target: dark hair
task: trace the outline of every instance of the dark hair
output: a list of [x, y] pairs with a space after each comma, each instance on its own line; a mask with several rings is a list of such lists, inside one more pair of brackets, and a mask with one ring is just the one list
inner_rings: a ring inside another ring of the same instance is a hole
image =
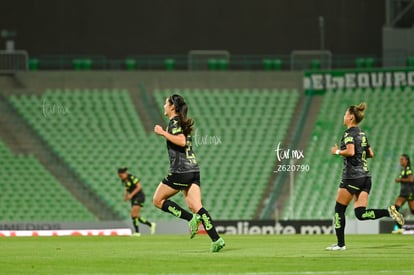
[[406, 154], [402, 154], [401, 157], [404, 157], [407, 161], [407, 166], [411, 167], [410, 159], [408, 155]]
[[182, 128], [183, 132], [185, 136], [186, 136], [192, 133], [193, 127], [194, 122], [193, 119], [187, 117], [188, 108], [187, 105], [182, 96], [176, 94], [172, 94], [168, 99], [169, 103], [175, 107], [175, 110], [179, 117], [179, 123]]
[[118, 168], [117, 172], [118, 170], [118, 174], [127, 172], [128, 168], [126, 167], [122, 167], [124, 168]]
[[367, 107], [367, 104], [364, 102], [363, 102], [358, 105], [353, 105], [349, 107], [347, 109], [350, 114], [354, 115], [357, 124], [358, 123], [362, 121], [364, 117], [364, 113]]

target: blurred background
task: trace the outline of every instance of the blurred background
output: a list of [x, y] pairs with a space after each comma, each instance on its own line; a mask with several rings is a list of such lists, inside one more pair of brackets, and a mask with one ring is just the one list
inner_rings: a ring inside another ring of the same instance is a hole
[[[152, 206], [152, 194], [169, 169], [165, 141], [151, 133], [155, 124], [167, 125], [162, 107], [167, 96], [179, 92], [190, 106], [189, 115], [195, 119], [194, 146], [202, 171], [203, 202], [216, 220], [331, 220], [343, 160], [330, 154], [330, 146], [339, 142], [343, 131], [343, 115], [348, 105], [368, 102], [366, 117], [362, 125], [377, 155], [370, 162], [374, 183], [369, 205], [373, 207], [385, 207], [393, 203], [400, 190], [394, 180], [400, 173], [399, 156], [403, 153], [413, 155], [414, 91], [414, 0], [273, 1], [269, 0], [249, 1], [165, 1], [17, 0], [1, 3], [0, 15], [0, 221], [5, 223], [22, 222], [57, 222], [68, 223], [114, 221], [129, 221], [129, 204], [122, 201], [123, 187], [116, 173], [118, 167], [125, 166], [140, 179], [148, 199], [141, 213], [149, 220], [159, 221], [176, 219]], [[325, 81], [320, 89], [303, 85], [312, 75], [344, 76], [344, 85], [327, 88]], [[184, 203], [179, 195], [174, 200]]]

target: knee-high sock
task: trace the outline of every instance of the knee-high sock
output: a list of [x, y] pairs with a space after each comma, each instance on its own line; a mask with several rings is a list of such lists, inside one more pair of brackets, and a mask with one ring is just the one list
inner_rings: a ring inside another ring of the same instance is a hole
[[337, 245], [340, 246], [345, 246], [345, 238], [344, 234], [345, 226], [345, 213], [347, 206], [336, 202], [335, 209], [335, 215], [334, 219], [335, 223], [334, 223], [336, 235], [337, 237]]
[[358, 219], [359, 220], [373, 220], [378, 219], [384, 217], [389, 217], [389, 213], [387, 209], [366, 209], [366, 207], [358, 207], [354, 209], [355, 215]]
[[136, 233], [139, 233], [139, 221], [137, 217], [131, 217], [133, 226]]
[[140, 223], [142, 223], [148, 226], [151, 226], [151, 222], [147, 221], [145, 218], [141, 217], [138, 218], [138, 219]]
[[179, 218], [189, 221], [192, 219], [193, 216], [194, 215], [184, 209], [174, 202], [170, 200], [165, 200], [163, 204], [161, 209], [166, 212], [167, 212]]
[[211, 217], [207, 210], [205, 208], [201, 208], [198, 212], [197, 214], [199, 214], [201, 218], [202, 223], [207, 233], [212, 240], [213, 241], [217, 241], [219, 238], [219, 236], [216, 230]]

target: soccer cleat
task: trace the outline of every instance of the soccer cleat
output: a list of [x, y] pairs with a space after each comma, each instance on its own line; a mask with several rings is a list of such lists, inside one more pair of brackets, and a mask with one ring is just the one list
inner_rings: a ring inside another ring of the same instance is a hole
[[398, 229], [394, 229], [392, 232], [392, 234], [403, 234], [404, 233], [404, 229], [402, 228], [396, 228]]
[[397, 222], [401, 227], [405, 223], [403, 215], [400, 213], [398, 211], [393, 204], [388, 209], [389, 214], [391, 218]]
[[211, 252], [219, 252], [225, 245], [225, 244], [224, 240], [220, 237], [217, 241], [213, 242], [212, 241], [211, 248]]
[[196, 214], [193, 214], [193, 218], [189, 221], [189, 225], [191, 233], [190, 238], [192, 239], [198, 232], [199, 224], [201, 219], [200, 215]]
[[156, 230], [156, 223], [152, 222], [151, 225], [151, 235], [154, 235]]
[[140, 237], [141, 235], [141, 233], [136, 232], [134, 233], [130, 236], [136, 237]]
[[337, 244], [333, 244], [333, 245], [326, 247], [325, 251], [326, 250], [333, 251], [341, 251], [346, 250], [346, 246], [338, 246]]

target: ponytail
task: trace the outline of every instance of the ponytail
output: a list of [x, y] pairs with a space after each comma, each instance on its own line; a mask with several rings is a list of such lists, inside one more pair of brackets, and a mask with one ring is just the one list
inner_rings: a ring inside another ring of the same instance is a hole
[[168, 98], [169, 103], [175, 107], [175, 110], [179, 117], [179, 123], [182, 128], [184, 135], [187, 136], [192, 132], [194, 123], [193, 119], [187, 117], [188, 107], [182, 96], [176, 94], [172, 95]]
[[364, 113], [367, 107], [367, 104], [364, 102], [363, 102], [358, 105], [353, 105], [348, 108], [348, 112], [353, 115], [354, 115], [356, 122], [356, 123], [360, 123], [363, 119], [364, 117]]

